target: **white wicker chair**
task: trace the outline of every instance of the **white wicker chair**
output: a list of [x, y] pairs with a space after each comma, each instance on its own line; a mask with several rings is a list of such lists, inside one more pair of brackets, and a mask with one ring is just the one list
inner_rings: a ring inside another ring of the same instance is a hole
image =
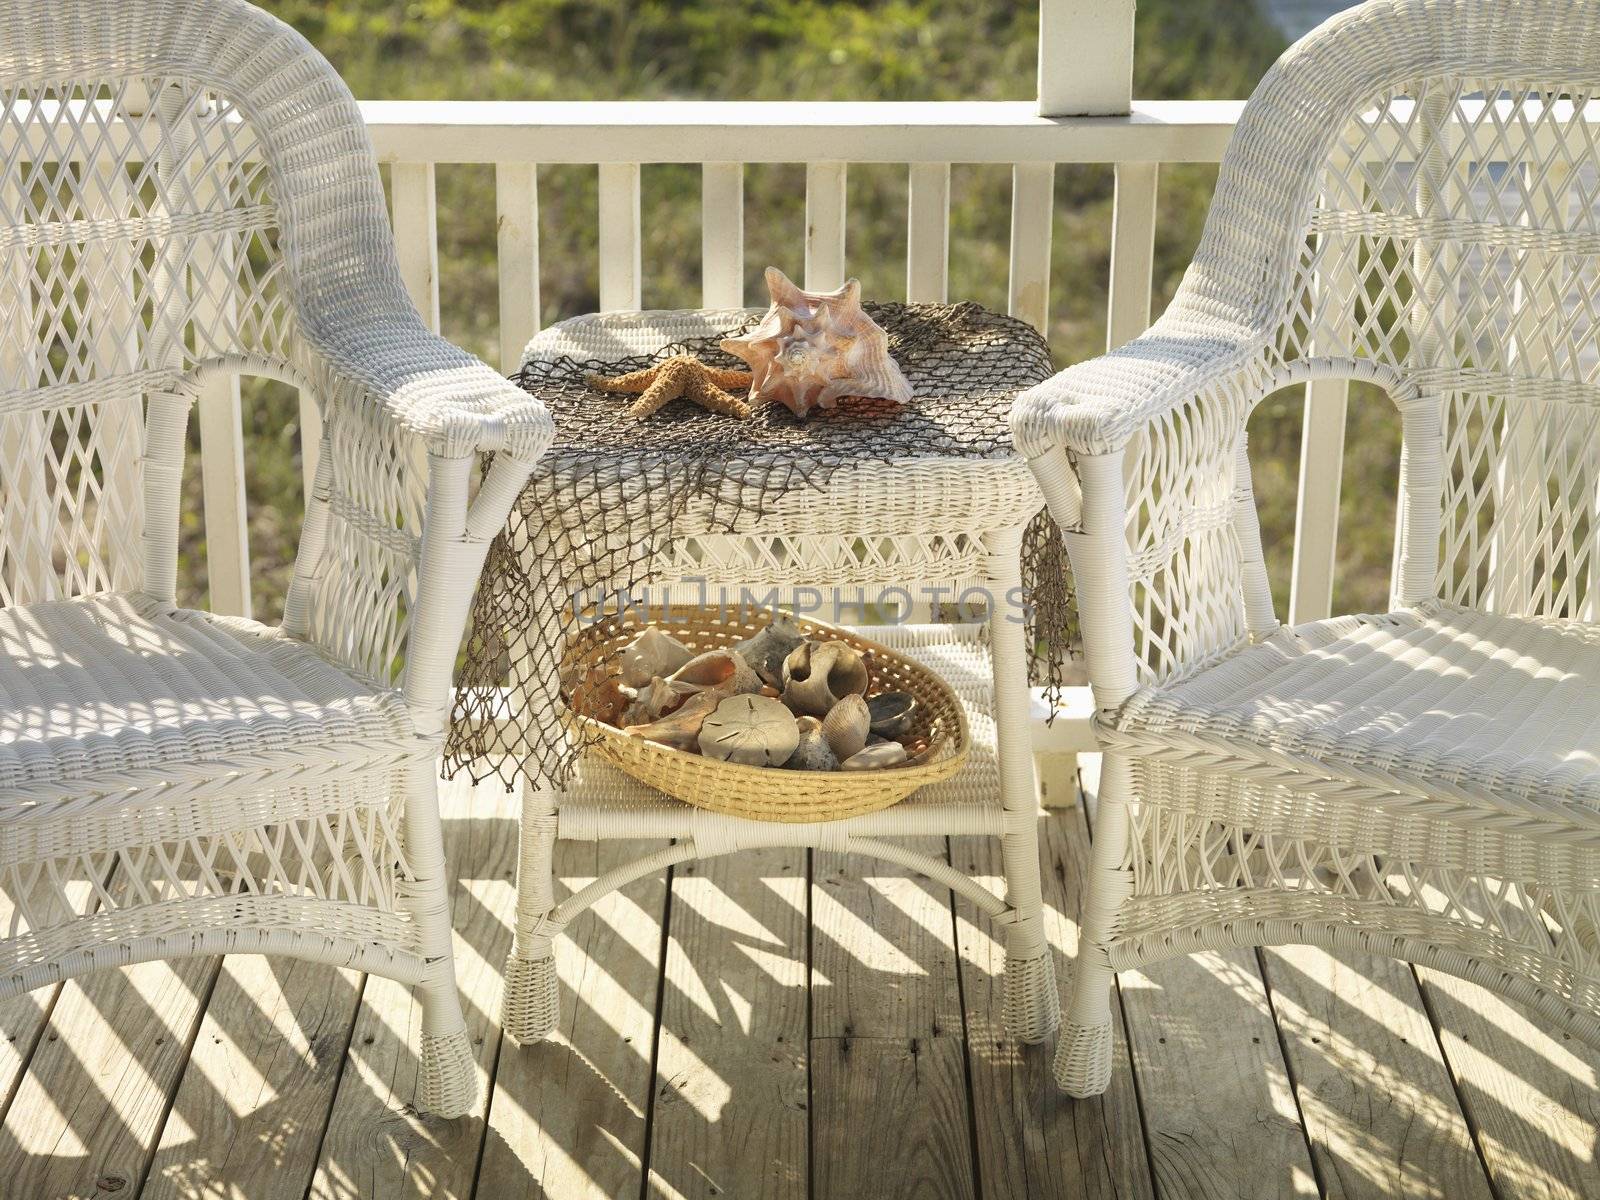
[[[396, 266], [377, 166], [356, 105], [331, 67], [287, 25], [239, 0], [7, 0], [0, 12], [0, 427], [0, 876], [14, 915], [0, 950], [0, 997], [106, 967], [162, 957], [241, 951], [280, 953], [358, 968], [419, 985], [424, 1009], [418, 1106], [453, 1115], [470, 1105], [476, 1077], [454, 984], [435, 776], [454, 656], [484, 550], [552, 433], [542, 408], [490, 370], [428, 333], [410, 305]], [[179, 493], [188, 412], [204, 379], [226, 372], [272, 376], [312, 391], [324, 416], [317, 472], [281, 629], [179, 609], [175, 602]], [[467, 495], [479, 452], [499, 453], [474, 502]]]
[[[1037, 834], [1038, 801], [1028, 723], [1027, 656], [1022, 625], [998, 602], [989, 620], [872, 626], [865, 635], [934, 667], [967, 706], [974, 750], [960, 773], [880, 812], [834, 821], [787, 825], [713, 813], [657, 793], [592, 755], [580, 763], [576, 779], [563, 791], [529, 787], [524, 793], [516, 936], [505, 970], [504, 1030], [524, 1045], [552, 1034], [559, 1020], [559, 989], [552, 943], [574, 919], [613, 889], [675, 864], [757, 847], [804, 846], [861, 854], [907, 865], [967, 898], [1005, 932], [1005, 1023], [1012, 1037], [1032, 1044], [1048, 1039], [1060, 1023], [1058, 987], [1044, 930]], [[1043, 502], [1023, 461], [928, 456], [839, 467], [820, 488], [796, 488], [774, 504], [757, 537], [732, 535], [702, 509], [691, 508], [649, 570], [651, 594], [683, 605], [802, 588], [867, 595], [910, 584], [956, 596], [973, 587], [1003, 599], [1020, 592], [1019, 552], [1024, 528]], [[566, 321], [537, 335], [525, 350], [524, 361], [617, 361], [734, 327], [759, 309], [604, 313]], [[556, 840], [676, 839], [674, 843], [614, 870], [557, 903], [552, 868]], [[1001, 840], [1005, 880], [1003, 896], [933, 855], [884, 838], [994, 835]]]
[[[1600, 361], [1595, 296], [1600, 233], [1594, 91], [1600, 84], [1600, 4], [1474, 0], [1374, 0], [1337, 17], [1287, 51], [1250, 100], [1225, 158], [1202, 243], [1171, 307], [1148, 333], [1112, 354], [1070, 369], [1019, 399], [1012, 427], [1069, 542], [1106, 765], [1084, 939], [1056, 1069], [1061, 1084], [1077, 1096], [1103, 1090], [1110, 1067], [1109, 985], [1115, 970], [1208, 948], [1305, 942], [1372, 951], [1441, 968], [1502, 991], [1585, 1040], [1600, 1043]], [[1393, 612], [1280, 627], [1273, 613], [1245, 451], [1245, 418], [1275, 388], [1331, 375], [1368, 380], [1386, 389], [1404, 419]]]

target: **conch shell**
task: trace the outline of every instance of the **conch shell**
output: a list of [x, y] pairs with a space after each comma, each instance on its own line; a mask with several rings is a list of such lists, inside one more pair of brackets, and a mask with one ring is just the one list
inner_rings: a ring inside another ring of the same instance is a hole
[[622, 727], [647, 723], [658, 719], [681, 702], [684, 696], [666, 680], [657, 676], [641, 687], [635, 688], [624, 686], [619, 690], [632, 700], [623, 711], [618, 724]]
[[648, 627], [623, 650], [620, 659], [622, 683], [628, 687], [643, 688], [655, 677], [669, 677], [696, 656], [693, 650], [676, 639], [654, 627]]
[[719, 689], [726, 695], [760, 692], [762, 684], [760, 678], [737, 652], [725, 649], [705, 652], [684, 664], [668, 678], [669, 685], [681, 694], [692, 694], [712, 688]]
[[711, 715], [705, 719], [698, 735], [698, 745], [703, 756], [728, 762], [761, 767], [781, 765], [795, 752], [799, 739], [795, 718], [779, 700], [757, 695], [740, 695], [722, 700]]
[[674, 712], [653, 722], [631, 726], [624, 729], [625, 735], [640, 738], [675, 749], [692, 753], [696, 751], [702, 725], [728, 695], [725, 691], [707, 690], [689, 698]]
[[831, 409], [844, 397], [882, 398], [905, 404], [913, 397], [912, 389], [888, 351], [888, 334], [861, 309], [859, 280], [851, 279], [835, 292], [813, 293], [802, 290], [777, 268], [768, 266], [765, 276], [773, 304], [751, 332], [721, 341], [722, 350], [750, 364], [753, 379], [749, 395], [752, 406], [776, 399], [804, 419], [814, 408]]
[[783, 700], [797, 714], [825, 717], [836, 704], [847, 695], [864, 695], [869, 684], [869, 672], [861, 656], [848, 643], [835, 640], [823, 642], [807, 641], [793, 651], [784, 662]]
[[764, 682], [781, 688], [783, 663], [789, 654], [806, 639], [794, 618], [785, 612], [774, 617], [770, 624], [751, 638], [736, 644], [732, 648], [754, 669]]

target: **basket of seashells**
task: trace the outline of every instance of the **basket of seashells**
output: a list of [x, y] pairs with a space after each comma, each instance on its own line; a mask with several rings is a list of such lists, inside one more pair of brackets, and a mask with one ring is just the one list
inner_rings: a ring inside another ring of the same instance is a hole
[[583, 626], [572, 634], [562, 666], [563, 700], [579, 735], [615, 766], [651, 787], [707, 810], [766, 821], [803, 822], [835, 820], [883, 809], [958, 771], [969, 753], [970, 737], [964, 710], [948, 684], [921, 664], [844, 628], [790, 614], [673, 607], [669, 621], [649, 625], [632, 613]]

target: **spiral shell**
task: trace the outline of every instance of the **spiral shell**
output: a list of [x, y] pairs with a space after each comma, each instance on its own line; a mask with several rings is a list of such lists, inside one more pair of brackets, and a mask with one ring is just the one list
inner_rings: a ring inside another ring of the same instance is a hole
[[620, 659], [622, 683], [628, 687], [643, 688], [655, 677], [669, 677], [695, 657], [693, 649], [655, 627], [645, 628], [622, 652]]
[[776, 687], [781, 687], [784, 661], [791, 652], [804, 642], [805, 638], [794, 618], [785, 612], [778, 615], [763, 629], [751, 638], [736, 644], [731, 649], [740, 654], [765, 682]]
[[711, 688], [721, 689], [727, 694], [742, 694], [759, 692], [762, 686], [759, 676], [737, 652], [725, 648], [704, 653], [688, 661], [669, 677], [668, 683], [681, 694], [691, 694]]
[[869, 684], [869, 672], [862, 657], [847, 643], [835, 640], [823, 642], [805, 641], [789, 655], [784, 664], [783, 700], [798, 714], [824, 717], [846, 695], [864, 695]]
[[845, 397], [884, 398], [904, 405], [912, 399], [912, 389], [889, 352], [888, 334], [867, 315], [860, 304], [860, 281], [852, 279], [833, 293], [806, 293], [775, 267], [767, 267], [766, 280], [773, 303], [760, 322], [748, 333], [721, 341], [721, 349], [749, 363], [752, 373], [751, 404], [776, 400], [804, 419], [814, 408], [832, 409]]

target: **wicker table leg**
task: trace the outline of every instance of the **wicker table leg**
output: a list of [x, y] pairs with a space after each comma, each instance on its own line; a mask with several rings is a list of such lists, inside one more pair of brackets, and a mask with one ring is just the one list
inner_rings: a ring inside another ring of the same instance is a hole
[[560, 1013], [559, 989], [549, 917], [555, 906], [553, 860], [558, 825], [552, 792], [529, 785], [524, 795], [517, 883], [517, 912], [513, 946], [505, 963], [501, 1022], [504, 1032], [519, 1044], [524, 1045], [549, 1037], [558, 1026]]
[[1005, 1020], [1010, 1035], [1028, 1044], [1046, 1041], [1059, 1025], [1059, 995], [1043, 925], [1039, 856], [1037, 842], [1038, 802], [1030, 733], [1027, 652], [1022, 613], [1015, 603], [1020, 594], [1021, 529], [987, 535], [991, 556], [989, 575], [994, 591], [990, 621], [993, 668], [993, 694], [1004, 819], [1002, 849], [1008, 905]]

